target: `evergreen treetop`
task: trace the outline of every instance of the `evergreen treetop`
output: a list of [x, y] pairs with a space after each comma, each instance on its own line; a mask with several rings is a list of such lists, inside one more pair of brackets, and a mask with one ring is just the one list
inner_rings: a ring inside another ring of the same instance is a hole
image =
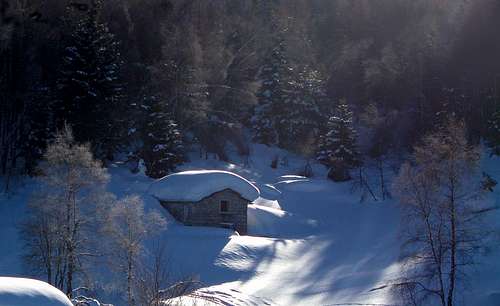
[[356, 167], [360, 164], [360, 159], [357, 147], [357, 133], [353, 125], [353, 115], [348, 106], [345, 100], [341, 100], [335, 108], [333, 115], [328, 120], [326, 133], [321, 137], [319, 147], [317, 154], [317, 159], [328, 167], [333, 170], [332, 175], [342, 180], [349, 179], [348, 171]]

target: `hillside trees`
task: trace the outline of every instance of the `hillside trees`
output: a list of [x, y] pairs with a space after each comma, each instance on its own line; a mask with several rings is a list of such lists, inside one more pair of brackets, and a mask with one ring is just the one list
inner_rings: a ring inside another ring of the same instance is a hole
[[[320, 78], [329, 102], [344, 97], [350, 100], [353, 112], [361, 111], [372, 102], [378, 105], [382, 117], [393, 112], [400, 114], [393, 122], [395, 132], [388, 140], [393, 149], [403, 151], [434, 125], [434, 115], [438, 112], [456, 112], [464, 116], [476, 141], [485, 136], [485, 124], [498, 100], [499, 66], [496, 56], [500, 45], [493, 31], [498, 25], [498, 4], [491, 0], [465, 1], [403, 1], [378, 3], [338, 1], [327, 3], [321, 1], [275, 2], [261, 1], [238, 3], [229, 1], [213, 2], [202, 1], [136, 0], [91, 1], [82, 5], [73, 1], [41, 0], [25, 1], [4, 1], [0, 14], [0, 170], [7, 178], [16, 173], [30, 173], [53, 134], [66, 121], [73, 126], [76, 140], [90, 141], [98, 158], [108, 158], [128, 145], [128, 122], [144, 119], [133, 117], [133, 105], [143, 88], [156, 87], [151, 93], [167, 103], [173, 120], [206, 151], [223, 156], [229, 138], [245, 141], [244, 127], [252, 127], [258, 142], [273, 144], [295, 151], [293, 139], [317, 128], [315, 106], [311, 101], [307, 83], [310, 76]], [[138, 71], [151, 70], [154, 77], [144, 79]], [[319, 105], [323, 114], [330, 112], [330, 104]], [[248, 122], [258, 99], [253, 123]], [[325, 118], [319, 118], [319, 126], [324, 125]], [[323, 74], [313, 76], [318, 69]], [[272, 75], [281, 70], [283, 75]]]
[[124, 117], [123, 85], [120, 81], [120, 70], [123, 64], [120, 53], [118, 42], [109, 31], [106, 25], [98, 20], [98, 16], [101, 5], [97, 0], [87, 11], [74, 13], [78, 20], [75, 24], [70, 24], [71, 34], [67, 39], [63, 57], [63, 61], [57, 85], [57, 101], [55, 109], [56, 126], [60, 128], [66, 122], [72, 126], [77, 141], [92, 142], [94, 152], [101, 158], [106, 157], [112, 159], [113, 153], [123, 141], [124, 127], [126, 121]]
[[56, 135], [54, 142], [49, 145], [39, 169], [42, 175], [39, 179], [42, 189], [33, 195], [29, 204], [29, 216], [23, 227], [23, 235], [28, 252], [26, 257], [28, 265], [47, 277], [47, 282], [65, 291], [68, 295], [72, 294], [76, 277], [84, 271], [84, 265], [89, 257], [94, 256], [96, 252], [92, 244], [94, 217], [100, 205], [109, 201], [111, 196], [105, 191], [104, 187], [109, 179], [107, 172], [93, 157], [89, 146], [77, 144], [69, 127], [65, 126], [63, 130]]
[[458, 290], [464, 277], [468, 274], [470, 267], [474, 262], [479, 250], [484, 246], [485, 229], [480, 221], [483, 214], [488, 211], [480, 201], [480, 185], [475, 178], [479, 157], [478, 148], [468, 144], [464, 122], [450, 118], [439, 130], [424, 137], [421, 144], [414, 147], [413, 162], [404, 164], [395, 182], [396, 193], [402, 205], [404, 216], [404, 235], [407, 239], [404, 250], [405, 268], [403, 277], [397, 285], [405, 296], [412, 299], [408, 302], [420, 304], [425, 298], [445, 306], [455, 305]]
[[361, 116], [362, 125], [366, 129], [359, 133], [365, 138], [360, 140], [361, 146], [360, 151], [362, 156], [371, 158], [371, 163], [378, 173], [379, 193], [383, 200], [390, 195], [389, 188], [387, 181], [386, 169], [388, 165], [389, 155], [393, 146], [391, 145], [394, 135], [393, 127], [395, 114], [385, 114], [380, 110], [378, 106], [374, 104], [369, 104]]
[[327, 127], [325, 134], [321, 136], [319, 143], [317, 154], [317, 160], [329, 168], [328, 177], [335, 181], [345, 181], [351, 179], [350, 170], [356, 167], [360, 164], [359, 152], [357, 148], [357, 134], [353, 124], [353, 115], [348, 106], [345, 100], [341, 100], [336, 107], [333, 114], [328, 120]]
[[[0, 175], [5, 175], [5, 191], [8, 191], [12, 175], [30, 173], [36, 160], [41, 157], [41, 153], [44, 149], [46, 140], [49, 136], [48, 130], [50, 123], [48, 110], [49, 102], [43, 89], [52, 80], [48, 76], [54, 63], [58, 48], [47, 43], [51, 37], [58, 35], [58, 31], [48, 32], [47, 17], [42, 20], [32, 16], [39, 16], [39, 9], [44, 6], [42, 1], [21, 1], [15, 0], [0, 2], [0, 151]], [[48, 53], [41, 62], [43, 52]], [[54, 6], [52, 10], [57, 11], [58, 7]]]
[[294, 150], [297, 138], [310, 137], [309, 133], [315, 133], [320, 126], [321, 116], [319, 104], [324, 101], [324, 90], [319, 72], [306, 65], [302, 67], [298, 67], [292, 63], [287, 54], [287, 48], [285, 39], [277, 36], [275, 44], [266, 58], [260, 72], [261, 86], [257, 94], [258, 102], [252, 122], [255, 141], [269, 145], [276, 144], [284, 148]]

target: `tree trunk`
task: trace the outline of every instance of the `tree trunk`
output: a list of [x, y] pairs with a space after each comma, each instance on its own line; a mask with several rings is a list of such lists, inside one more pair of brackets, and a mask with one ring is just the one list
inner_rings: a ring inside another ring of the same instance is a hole
[[452, 306], [453, 302], [454, 290], [456, 278], [456, 251], [457, 247], [456, 234], [456, 220], [455, 203], [454, 196], [452, 195], [450, 211], [451, 240], [450, 243], [451, 252], [450, 257], [450, 264], [449, 285], [447, 303], [448, 306]]
[[67, 270], [66, 291], [68, 296], [71, 297], [73, 289], [73, 277], [76, 267], [75, 245], [77, 237], [76, 212], [76, 192], [71, 185], [69, 188], [69, 199], [67, 207], [67, 231], [66, 244], [68, 255]]
[[385, 180], [384, 175], [383, 162], [381, 158], [378, 161], [379, 174], [381, 191], [382, 200], [384, 200], [386, 199], [386, 195]]
[[74, 270], [72, 254], [74, 252], [71, 250], [69, 250], [70, 253], [68, 257], [68, 267], [67, 272], [66, 289], [66, 293], [68, 297], [71, 297], [73, 288], [72, 289], [73, 275], [73, 270]]
[[453, 306], [453, 294], [455, 289], [456, 273], [456, 262], [457, 240], [456, 225], [455, 190], [455, 182], [454, 171], [452, 171], [452, 175], [450, 178], [450, 228], [451, 232], [450, 243], [450, 269], [448, 291], [448, 306]]
[[132, 287], [132, 256], [130, 251], [129, 253], [128, 265], [127, 270], [127, 290], [128, 302], [129, 306], [133, 306]]

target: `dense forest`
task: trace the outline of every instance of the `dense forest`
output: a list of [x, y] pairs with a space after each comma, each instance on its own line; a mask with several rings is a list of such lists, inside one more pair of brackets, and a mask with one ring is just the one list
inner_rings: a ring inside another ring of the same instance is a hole
[[250, 154], [246, 144], [251, 136], [256, 142], [279, 146], [303, 154], [315, 154], [329, 128], [329, 118], [340, 104], [346, 104], [358, 131], [362, 131], [360, 154], [378, 156], [407, 150], [421, 136], [450, 114], [467, 121], [469, 139], [476, 143], [485, 138], [494, 147], [498, 145], [500, 66], [498, 59], [500, 40], [495, 33], [499, 26], [500, 4], [495, 0], [461, 1], [452, 0], [396, 1], [234, 1], [113, 0], [109, 1], [3, 0], [0, 7], [1, 92], [0, 97], [0, 172], [10, 177], [17, 174], [31, 174], [47, 143], [66, 122], [72, 127], [77, 141], [91, 143], [94, 154], [105, 162], [124, 154], [131, 160], [143, 159], [151, 177], [161, 177], [183, 160], [185, 149], [197, 142], [204, 152], [226, 159], [225, 148], [233, 143], [241, 154]]

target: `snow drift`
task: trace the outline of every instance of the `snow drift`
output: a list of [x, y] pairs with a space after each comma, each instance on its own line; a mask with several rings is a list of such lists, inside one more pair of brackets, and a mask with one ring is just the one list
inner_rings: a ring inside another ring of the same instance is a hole
[[232, 172], [215, 170], [199, 170], [195, 171], [185, 171], [169, 175], [154, 182], [149, 189], [149, 194], [160, 200], [166, 201], [189, 202], [197, 202], [214, 193], [227, 189], [233, 190], [249, 201], [253, 201], [259, 197], [260, 193], [259, 189], [253, 184], [244, 178]]
[[4, 277], [0, 277], [0, 306], [72, 306], [72, 304], [65, 294], [56, 288], [44, 282], [36, 280], [24, 278]]

